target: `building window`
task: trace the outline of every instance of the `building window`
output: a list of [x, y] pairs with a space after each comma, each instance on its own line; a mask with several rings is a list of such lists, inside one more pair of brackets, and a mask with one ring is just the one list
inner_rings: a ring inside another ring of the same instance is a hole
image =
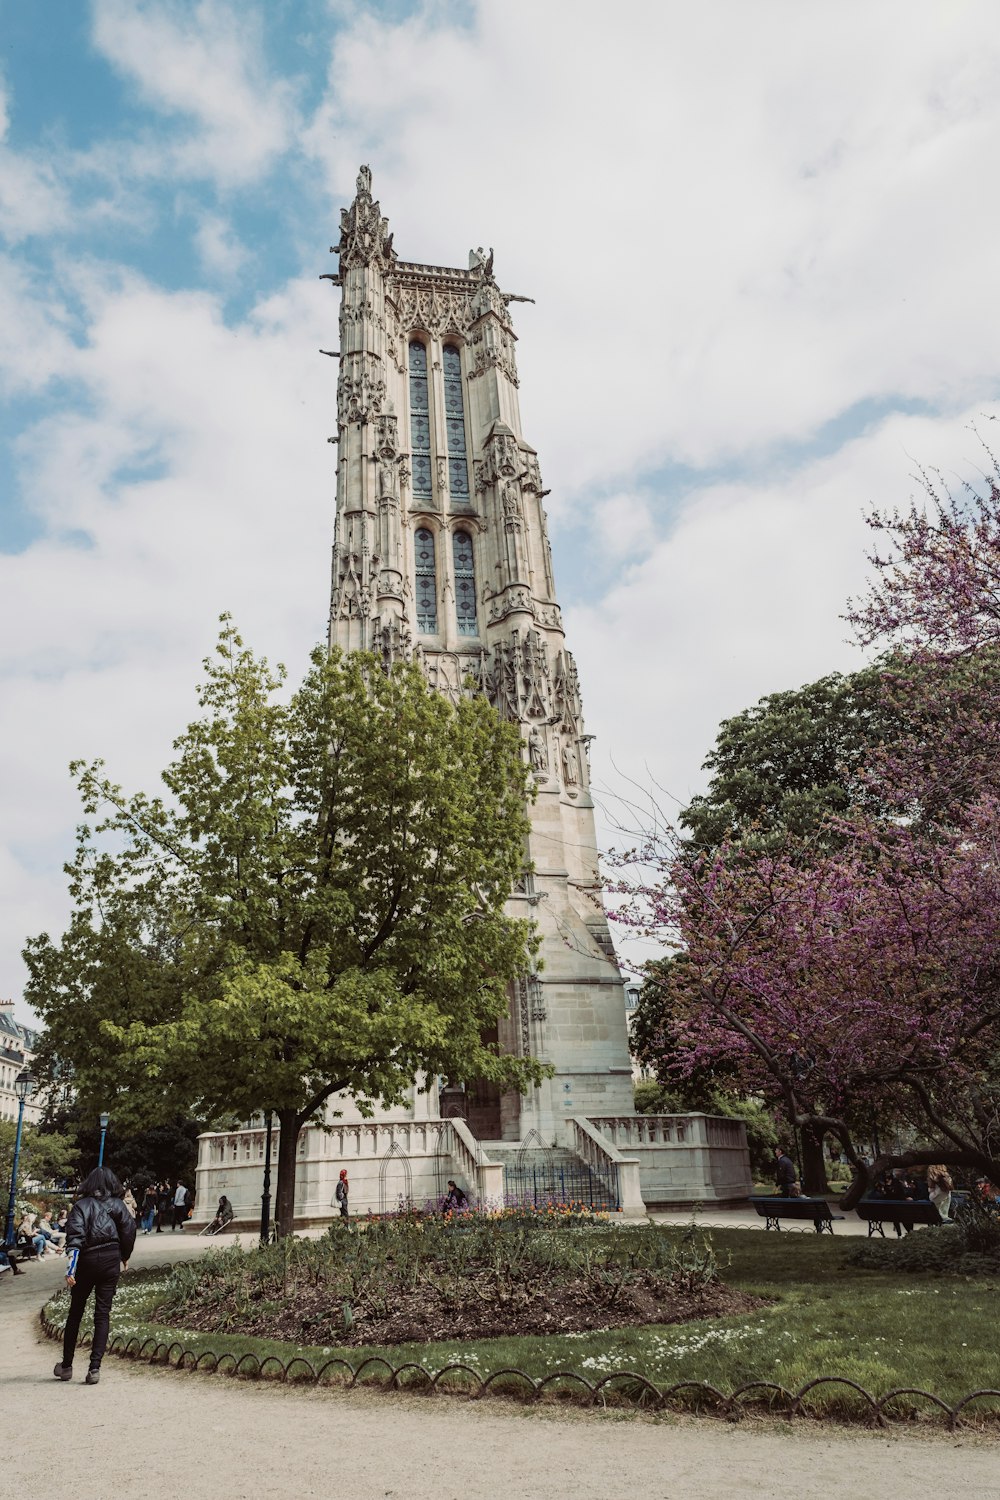
[[432, 473], [427, 358], [426, 348], [421, 342], [414, 340], [409, 344], [409, 374], [410, 430], [412, 455], [412, 492], [415, 500], [432, 501]]
[[445, 346], [443, 350], [444, 396], [449, 476], [449, 495], [453, 503], [468, 504], [470, 499], [460, 352], [454, 346]]
[[457, 627], [460, 634], [477, 635], [476, 589], [472, 538], [467, 532], [459, 530], [453, 534], [453, 549]]
[[420, 633], [428, 634], [437, 632], [437, 598], [434, 536], [428, 528], [419, 528], [415, 534], [415, 588], [417, 628]]

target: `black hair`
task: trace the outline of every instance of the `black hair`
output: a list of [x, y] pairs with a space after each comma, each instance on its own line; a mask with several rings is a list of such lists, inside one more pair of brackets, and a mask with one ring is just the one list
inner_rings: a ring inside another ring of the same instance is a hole
[[111, 1169], [103, 1165], [93, 1169], [81, 1183], [76, 1194], [77, 1198], [90, 1197], [101, 1200], [109, 1198], [122, 1198], [124, 1190], [120, 1181]]

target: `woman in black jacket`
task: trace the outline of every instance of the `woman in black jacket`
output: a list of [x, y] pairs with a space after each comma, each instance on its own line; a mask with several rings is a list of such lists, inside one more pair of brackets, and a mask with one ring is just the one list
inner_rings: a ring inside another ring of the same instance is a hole
[[101, 1364], [108, 1340], [111, 1308], [120, 1275], [126, 1268], [134, 1247], [136, 1232], [135, 1221], [122, 1200], [123, 1188], [116, 1176], [105, 1166], [93, 1170], [80, 1186], [66, 1225], [67, 1284], [71, 1289], [71, 1304], [64, 1332], [62, 1361], [54, 1366], [54, 1377], [68, 1382], [72, 1377], [72, 1365], [82, 1316], [91, 1291], [95, 1294], [94, 1331], [86, 1384], [98, 1384]]

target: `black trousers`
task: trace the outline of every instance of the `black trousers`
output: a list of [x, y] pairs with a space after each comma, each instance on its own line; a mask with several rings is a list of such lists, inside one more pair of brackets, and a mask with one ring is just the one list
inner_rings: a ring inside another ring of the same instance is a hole
[[75, 1284], [72, 1289], [69, 1313], [64, 1332], [62, 1365], [67, 1368], [72, 1366], [82, 1317], [91, 1292], [95, 1293], [94, 1333], [89, 1362], [91, 1369], [99, 1368], [108, 1342], [110, 1322], [110, 1313], [121, 1270], [120, 1248], [116, 1245], [83, 1252], [77, 1264]]

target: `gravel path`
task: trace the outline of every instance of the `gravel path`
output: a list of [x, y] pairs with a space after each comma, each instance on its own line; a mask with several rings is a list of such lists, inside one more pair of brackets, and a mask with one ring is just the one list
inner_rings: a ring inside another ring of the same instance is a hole
[[[104, 1500], [123, 1494], [138, 1500], [176, 1493], [188, 1500], [326, 1500], [343, 1493], [355, 1500], [651, 1500], [737, 1500], [751, 1496], [801, 1500], [874, 1494], [905, 1496], [942, 1491], [949, 1499], [1000, 1500], [1000, 1445], [970, 1437], [885, 1435], [804, 1428], [755, 1430], [711, 1420], [655, 1420], [524, 1409], [495, 1402], [472, 1405], [443, 1399], [283, 1389], [151, 1368], [107, 1357], [98, 1388], [83, 1385], [86, 1360], [78, 1355], [78, 1378], [66, 1385], [51, 1378], [59, 1347], [40, 1336], [37, 1310], [64, 1275], [62, 1259], [48, 1258], [18, 1278], [0, 1277], [0, 1408], [3, 1430], [3, 1495], [35, 1495], [55, 1489], [79, 1500]], [[200, 1253], [208, 1243], [179, 1235], [139, 1239], [135, 1264]]]

